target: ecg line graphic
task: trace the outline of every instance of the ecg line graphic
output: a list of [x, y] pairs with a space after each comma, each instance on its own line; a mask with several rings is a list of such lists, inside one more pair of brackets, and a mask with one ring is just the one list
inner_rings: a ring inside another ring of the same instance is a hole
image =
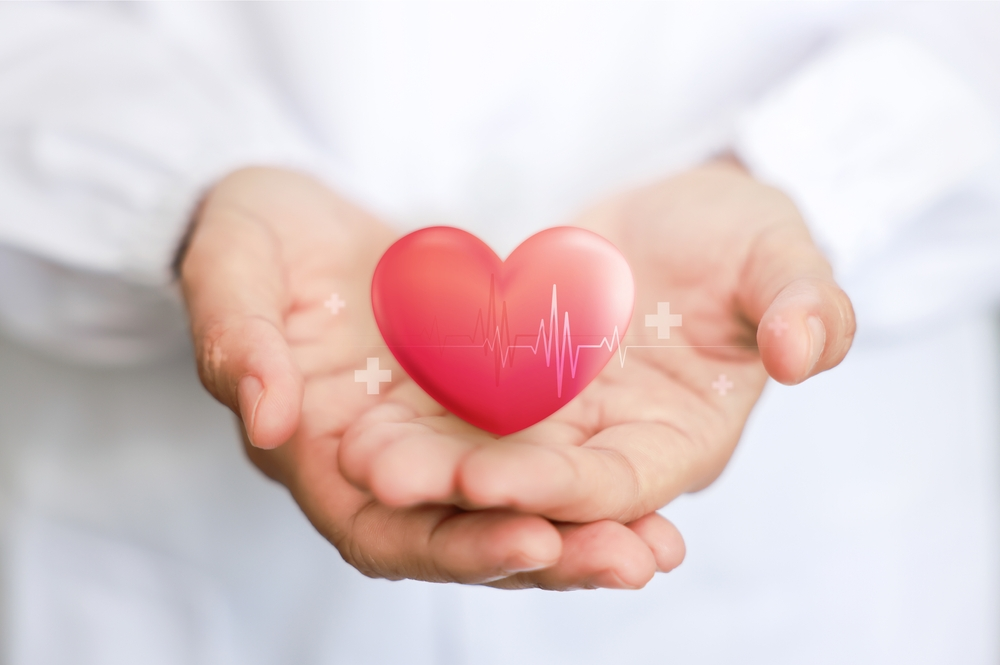
[[[569, 311], [563, 313], [561, 331], [559, 327], [559, 319], [557, 287], [554, 283], [547, 325], [545, 317], [540, 318], [537, 333], [529, 334], [514, 334], [514, 343], [510, 342], [511, 333], [509, 327], [506, 301], [502, 302], [499, 318], [496, 311], [495, 276], [491, 276], [490, 290], [486, 312], [480, 307], [471, 335], [456, 334], [441, 336], [436, 316], [429, 330], [425, 328], [417, 337], [433, 343], [425, 345], [413, 345], [440, 349], [449, 348], [475, 348], [494, 355], [496, 381], [499, 386], [500, 370], [513, 362], [511, 353], [513, 349], [525, 349], [537, 356], [540, 350], [544, 352], [546, 367], [551, 367], [555, 362], [557, 396], [561, 397], [565, 371], [568, 363], [571, 378], [576, 378], [581, 349], [594, 349], [607, 348], [609, 352], [617, 355], [620, 367], [624, 368], [629, 349], [652, 348], [690, 349], [697, 348], [758, 348], [751, 345], [706, 345], [664, 344], [648, 345], [623, 344], [618, 326], [614, 326], [611, 335], [604, 335], [599, 343], [573, 345]], [[530, 338], [535, 335], [534, 343], [517, 343], [522, 338]], [[449, 343], [454, 339], [465, 340], [469, 343]], [[483, 342], [477, 341], [481, 333]], [[486, 332], [493, 329], [492, 336]]]
[[569, 311], [564, 312], [561, 344], [556, 342], [559, 336], [558, 319], [557, 288], [553, 283], [550, 316], [550, 334], [546, 334], [545, 319], [541, 319], [536, 339], [534, 345], [520, 345], [516, 343], [519, 335], [515, 335], [515, 344], [508, 347], [507, 354], [511, 348], [528, 348], [537, 356], [539, 344], [544, 344], [546, 367], [550, 367], [554, 356], [556, 366], [557, 396], [561, 397], [563, 378], [568, 353], [571, 378], [575, 378], [581, 349], [597, 349], [607, 346], [609, 353], [613, 352], [615, 346], [620, 347], [620, 334], [617, 326], [615, 326], [610, 340], [604, 336], [599, 344], [579, 344], [573, 349]]
[[[491, 276], [489, 296], [486, 312], [480, 309], [471, 335], [447, 335], [441, 338], [436, 319], [429, 334], [420, 335], [441, 339], [440, 344], [433, 345], [442, 348], [482, 348], [485, 353], [493, 352], [497, 384], [499, 384], [500, 370], [512, 363], [512, 349], [530, 350], [536, 357], [541, 349], [544, 353], [546, 367], [552, 367], [555, 363], [557, 396], [561, 397], [567, 363], [571, 377], [575, 379], [581, 350], [607, 348], [610, 353], [618, 350], [620, 364], [624, 366], [625, 353], [621, 348], [620, 333], [616, 325], [610, 337], [606, 336], [598, 344], [573, 344], [569, 311], [563, 313], [561, 331], [559, 325], [557, 285], [553, 284], [548, 326], [544, 317], [539, 320], [539, 327], [533, 343], [529, 344], [518, 343], [520, 338], [531, 338], [532, 334], [514, 334], [514, 344], [510, 340], [511, 334], [508, 321], [506, 300], [502, 302], [499, 318], [496, 311], [495, 276]], [[448, 343], [450, 339], [456, 338], [468, 340], [467, 344]], [[481, 333], [483, 341], [476, 343]]]

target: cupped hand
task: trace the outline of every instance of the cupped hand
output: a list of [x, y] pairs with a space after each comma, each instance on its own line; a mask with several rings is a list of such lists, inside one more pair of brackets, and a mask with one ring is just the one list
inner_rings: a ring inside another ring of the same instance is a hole
[[[445, 502], [466, 508], [511, 509], [567, 522], [610, 520], [626, 523], [657, 510], [681, 494], [705, 488], [723, 471], [768, 377], [792, 385], [840, 363], [850, 347], [856, 327], [850, 300], [833, 280], [830, 267], [813, 243], [798, 210], [785, 195], [754, 180], [733, 161], [719, 161], [601, 204], [576, 221], [613, 241], [629, 260], [636, 282], [636, 307], [629, 331], [609, 365], [577, 398], [538, 425], [498, 440], [427, 404], [381, 405], [349, 428], [340, 449], [339, 463], [347, 479], [388, 505], [403, 507]], [[669, 303], [669, 314], [682, 317], [669, 331], [647, 326], [647, 315], [668, 312], [660, 303]]]
[[[599, 519], [566, 524], [500, 506], [470, 512], [447, 501], [385, 504], [366, 488], [350, 484], [339, 471], [338, 456], [344, 433], [351, 427], [378, 436], [379, 423], [391, 423], [402, 440], [417, 441], [424, 430], [432, 433], [461, 427], [406, 377], [385, 348], [372, 318], [369, 291], [375, 263], [395, 237], [382, 223], [305, 176], [282, 170], [257, 168], [235, 172], [214, 187], [201, 206], [179, 266], [202, 381], [206, 388], [239, 416], [247, 455], [269, 476], [285, 485], [315, 527], [336, 546], [346, 561], [368, 576], [560, 589], [597, 586], [634, 588], [644, 585], [657, 569], [670, 570], [684, 557], [683, 541], [670, 523], [653, 512], [627, 521]], [[368, 358], [376, 358], [392, 377], [374, 396], [355, 380], [355, 370], [365, 370]], [[411, 469], [416, 478], [440, 470], [436, 457]], [[435, 429], [413, 421], [417, 413], [430, 415]]]

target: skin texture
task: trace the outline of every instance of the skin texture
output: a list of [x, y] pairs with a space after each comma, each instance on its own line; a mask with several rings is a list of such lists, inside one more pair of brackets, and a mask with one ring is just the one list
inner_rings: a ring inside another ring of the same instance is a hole
[[[265, 474], [286, 486], [316, 528], [336, 546], [346, 561], [368, 576], [554, 589], [642, 587], [658, 571], [669, 571], [683, 561], [684, 543], [674, 526], [654, 512], [679, 495], [710, 485], [727, 463], [768, 374], [785, 384], [797, 383], [840, 362], [850, 347], [855, 325], [851, 303], [833, 281], [828, 264], [814, 246], [794, 205], [783, 194], [757, 183], [733, 163], [720, 161], [603, 203], [574, 221], [614, 241], [629, 261], [637, 282], [636, 312], [625, 344], [669, 344], [672, 348], [629, 348], [624, 368], [615, 359], [571, 404], [529, 429], [498, 439], [444, 412], [395, 365], [379, 396], [367, 395], [353, 377], [372, 350], [385, 350], [371, 314], [368, 292], [374, 265], [395, 236], [379, 221], [303, 175], [272, 169], [248, 169], [232, 174], [217, 185], [203, 203], [180, 267], [203, 384], [240, 417], [248, 456]], [[658, 340], [642, 319], [662, 299], [685, 318], [668, 340]], [[348, 304], [335, 316], [322, 305], [333, 292]], [[724, 373], [734, 386], [722, 396], [710, 384]]]

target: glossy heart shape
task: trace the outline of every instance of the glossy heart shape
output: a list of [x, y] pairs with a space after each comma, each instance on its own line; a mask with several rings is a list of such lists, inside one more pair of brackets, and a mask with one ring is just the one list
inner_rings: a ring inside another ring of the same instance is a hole
[[526, 239], [504, 262], [476, 236], [452, 227], [432, 227], [413, 232], [390, 246], [377, 265], [372, 282], [372, 303], [377, 324], [388, 347], [410, 377], [450, 412], [483, 429], [502, 436], [523, 429], [552, 414], [582, 391], [609, 361], [630, 321], [634, 302], [634, 280], [624, 256], [609, 242], [595, 233], [572, 227], [554, 227]]

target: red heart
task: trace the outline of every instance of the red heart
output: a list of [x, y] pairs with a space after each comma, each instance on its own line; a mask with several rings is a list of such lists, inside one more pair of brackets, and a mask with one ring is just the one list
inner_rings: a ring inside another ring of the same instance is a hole
[[372, 282], [372, 303], [377, 324], [391, 352], [412, 379], [448, 410], [479, 428], [501, 435], [519, 431], [547, 417], [579, 394], [609, 361], [630, 321], [634, 300], [634, 281], [626, 260], [610, 242], [591, 232], [573, 227], [550, 228], [527, 239], [504, 262], [476, 236], [452, 227], [432, 227], [413, 232], [390, 246], [377, 265]]

